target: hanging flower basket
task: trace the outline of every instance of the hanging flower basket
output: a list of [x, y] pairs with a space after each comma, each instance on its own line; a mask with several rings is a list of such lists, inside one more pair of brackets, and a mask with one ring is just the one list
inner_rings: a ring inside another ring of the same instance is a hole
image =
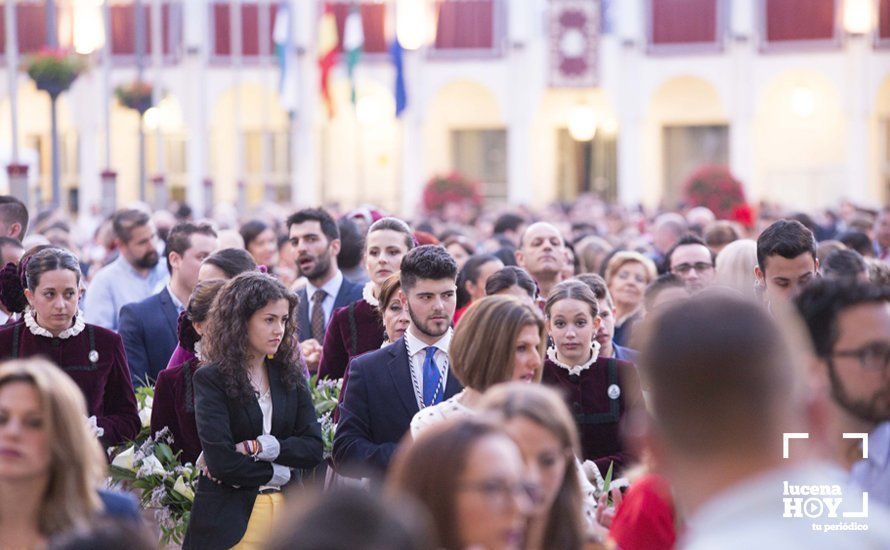
[[744, 192], [741, 182], [735, 178], [727, 168], [722, 166], [705, 166], [698, 169], [687, 181], [684, 186], [684, 198], [687, 205], [692, 207], [701, 206], [709, 208], [718, 219], [733, 219], [737, 213], [746, 203]]
[[482, 205], [483, 201], [478, 182], [473, 181], [456, 172], [442, 175], [434, 175], [425, 185], [422, 197], [423, 206], [426, 213], [440, 216], [448, 205], [467, 206], [478, 210]]
[[141, 115], [145, 113], [148, 109], [152, 107], [153, 87], [150, 83], [143, 81], [137, 80], [126, 85], [118, 86], [115, 90], [115, 94], [119, 102], [125, 107], [135, 110]]
[[76, 79], [86, 68], [86, 64], [81, 56], [59, 49], [44, 48], [34, 55], [29, 57], [24, 65], [24, 70], [35, 83], [38, 89], [49, 93], [51, 97], [55, 98], [68, 89]]

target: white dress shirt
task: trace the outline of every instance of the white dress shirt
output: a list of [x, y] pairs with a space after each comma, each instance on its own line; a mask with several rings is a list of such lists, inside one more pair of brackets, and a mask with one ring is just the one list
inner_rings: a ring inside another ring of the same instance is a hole
[[334, 303], [344, 280], [342, 272], [338, 269], [335, 273], [335, 276], [321, 287], [315, 287], [312, 283], [307, 281], [306, 287], [308, 303], [308, 310], [309, 318], [311, 321], [314, 308], [313, 296], [317, 290], [323, 290], [327, 293], [322, 303], [322, 308], [324, 313], [325, 327], [327, 327], [332, 315], [334, 307]]
[[[423, 366], [428, 345], [412, 334], [412, 327], [409, 327], [404, 336], [409, 355], [409, 363], [411, 368], [412, 380], [416, 380], [414, 391], [420, 409], [424, 408], [423, 403], [423, 389], [424, 385], [423, 374]], [[449, 369], [449, 356], [448, 352], [453, 331], [450, 327], [448, 330], [433, 346], [437, 348], [434, 358], [440, 373], [442, 387], [441, 392], [443, 398]]]

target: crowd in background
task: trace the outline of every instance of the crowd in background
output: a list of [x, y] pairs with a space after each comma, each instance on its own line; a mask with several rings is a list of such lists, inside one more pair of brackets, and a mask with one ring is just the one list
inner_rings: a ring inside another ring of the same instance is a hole
[[[187, 548], [754, 548], [890, 548], [890, 244], [890, 206], [875, 211], [849, 203], [815, 213], [802, 213], [763, 203], [749, 219], [719, 220], [705, 207], [653, 212], [604, 203], [591, 195], [536, 211], [524, 208], [475, 210], [459, 204], [441, 213], [404, 220], [370, 206], [352, 210], [264, 205], [247, 215], [222, 206], [202, 217], [183, 204], [156, 213], [138, 204], [103, 219], [68, 220], [58, 212], [29, 213], [16, 199], [0, 196], [0, 326], [0, 369], [0, 548], [114, 548], [117, 543], [156, 548], [133, 500], [105, 486], [106, 449], [134, 440], [143, 425], [135, 393], [142, 386], [154, 387], [150, 432], [169, 431], [178, 460], [201, 469], [183, 545]], [[328, 443], [313, 403], [311, 385], [334, 382], [341, 388]], [[806, 517], [794, 487], [830, 486], [834, 516]], [[788, 441], [787, 433], [808, 434], [806, 441]], [[868, 514], [858, 516], [865, 490]]]

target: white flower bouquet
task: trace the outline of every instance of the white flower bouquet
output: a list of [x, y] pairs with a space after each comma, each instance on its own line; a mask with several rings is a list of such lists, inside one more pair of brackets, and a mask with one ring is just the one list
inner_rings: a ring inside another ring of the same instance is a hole
[[332, 446], [336, 425], [333, 419], [333, 414], [337, 407], [342, 386], [342, 379], [332, 380], [318, 380], [317, 375], [313, 375], [310, 380], [310, 389], [317, 416], [321, 427], [324, 450], [324, 457], [330, 457], [332, 450]]

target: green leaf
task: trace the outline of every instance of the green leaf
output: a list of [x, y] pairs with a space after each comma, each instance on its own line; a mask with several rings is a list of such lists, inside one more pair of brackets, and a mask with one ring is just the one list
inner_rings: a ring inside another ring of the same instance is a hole
[[614, 462], [610, 462], [610, 465], [604, 478], [604, 493], [608, 495], [610, 491], [610, 488], [613, 474], [613, 470]]

